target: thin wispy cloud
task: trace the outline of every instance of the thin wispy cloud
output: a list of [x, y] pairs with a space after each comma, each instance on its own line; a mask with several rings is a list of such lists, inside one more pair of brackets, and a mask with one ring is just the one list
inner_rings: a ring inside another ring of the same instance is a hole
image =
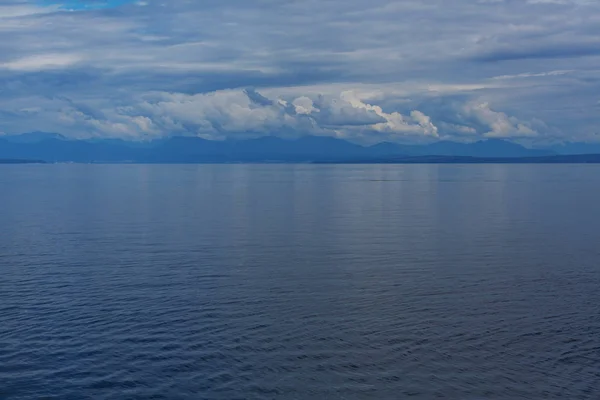
[[76, 137], [92, 136], [139, 138], [190, 135], [216, 139], [268, 135], [293, 136], [308, 134], [342, 137], [361, 142], [393, 141], [470, 140], [487, 137], [535, 140], [587, 140], [597, 135], [600, 76], [600, 3], [580, 0], [550, 1], [467, 1], [315, 0], [139, 1], [114, 0], [82, 1], [43, 1], [5, 0], [0, 6], [0, 132], [53, 131]]

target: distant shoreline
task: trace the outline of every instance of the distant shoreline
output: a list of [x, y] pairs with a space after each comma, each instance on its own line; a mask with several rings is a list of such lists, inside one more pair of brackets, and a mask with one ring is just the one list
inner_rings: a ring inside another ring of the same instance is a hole
[[59, 164], [102, 165], [233, 165], [237, 164], [248, 165], [282, 165], [286, 164], [319, 165], [368, 165], [391, 164], [403, 165], [414, 164], [537, 164], [600, 164], [600, 155], [586, 155], [560, 156], [499, 158], [491, 157], [487, 158], [479, 157], [453, 156], [420, 156], [378, 160], [292, 160], [288, 161], [282, 160], [264, 160], [248, 161], [244, 160], [236, 161], [231, 160], [195, 161], [101, 161], [79, 162], [50, 161], [34, 160], [0, 160], [0, 164]]
[[[372, 160], [358, 160], [342, 162], [331, 162], [341, 164], [600, 164], [600, 154], [585, 154], [583, 155], [561, 155], [530, 157], [481, 157], [459, 156], [419, 156]], [[327, 164], [328, 162], [317, 162], [320, 164]]]

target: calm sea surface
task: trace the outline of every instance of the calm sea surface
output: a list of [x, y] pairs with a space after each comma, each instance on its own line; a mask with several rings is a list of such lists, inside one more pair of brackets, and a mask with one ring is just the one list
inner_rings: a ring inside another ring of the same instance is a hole
[[132, 165], [0, 165], [0, 400], [204, 399], [600, 399], [600, 165], [378, 165], [374, 166], [248, 165], [158, 166]]

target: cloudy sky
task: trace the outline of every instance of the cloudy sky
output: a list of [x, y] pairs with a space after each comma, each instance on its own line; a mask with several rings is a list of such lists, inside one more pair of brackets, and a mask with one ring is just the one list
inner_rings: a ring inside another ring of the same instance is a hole
[[365, 143], [385, 141], [418, 142], [437, 140], [469, 141], [494, 137], [532, 143], [600, 140], [600, 2], [596, 0], [151, 0], [1, 0], [0, 5], [0, 134], [12, 134], [31, 131], [57, 132], [73, 137], [153, 138], [174, 135], [192, 135], [215, 139], [276, 135], [290, 137], [306, 134], [335, 136]]

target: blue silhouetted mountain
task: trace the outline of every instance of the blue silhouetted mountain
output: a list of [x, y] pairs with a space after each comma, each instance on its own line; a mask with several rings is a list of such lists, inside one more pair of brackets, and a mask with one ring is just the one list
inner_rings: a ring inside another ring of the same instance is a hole
[[347, 160], [368, 155], [368, 149], [364, 147], [339, 139], [328, 137], [307, 136], [292, 140], [288, 140], [275, 137], [267, 137], [242, 141], [229, 142], [232, 146], [232, 156], [236, 159], [274, 161], [292, 161], [296, 162], [328, 160]]
[[553, 146], [548, 149], [556, 153], [556, 154], [567, 155], [597, 154], [600, 154], [600, 143], [586, 143], [570, 142], [566, 142], [566, 143]]
[[34, 160], [29, 160], [9, 159], [0, 159], [0, 164], [26, 164], [45, 163], [44, 161]]
[[[70, 140], [58, 134], [37, 132], [16, 136], [0, 136], [0, 158], [5, 159], [32, 160], [42, 160], [48, 162], [72, 162], [89, 163], [93, 162], [172, 163], [274, 162], [386, 162], [412, 157], [436, 156], [428, 159], [439, 161], [446, 157], [449, 162], [458, 162], [456, 157], [472, 157], [481, 159], [494, 158], [531, 158], [548, 156], [556, 154], [552, 149], [529, 149], [512, 142], [495, 139], [481, 141], [473, 143], [463, 143], [444, 141], [421, 145], [408, 145], [392, 143], [381, 143], [375, 146], [365, 147], [340, 139], [329, 137], [307, 136], [296, 139], [287, 139], [271, 136], [245, 140], [232, 140], [216, 141], [193, 137], [174, 137], [143, 142], [133, 142], [115, 139]], [[574, 148], [574, 144], [563, 148]]]
[[42, 142], [42, 141], [51, 139], [58, 140], [68, 140], [62, 135], [57, 133], [41, 132], [35, 131], [37, 132], [31, 132], [18, 135], [14, 135], [4, 136], [3, 138], [12, 143], [30, 143], [30, 144]]
[[445, 141], [442, 141], [428, 145], [425, 151], [428, 155], [467, 156], [474, 157], [524, 157], [545, 156], [553, 153], [545, 150], [528, 149], [518, 144], [503, 140], [493, 139], [475, 142], [469, 144]]
[[152, 147], [147, 159], [148, 162], [295, 162], [325, 161], [347, 161], [354, 158], [367, 156], [368, 152], [367, 148], [336, 138], [308, 136], [292, 140], [288, 140], [271, 136], [253, 139], [240, 140], [212, 141], [194, 137], [175, 137], [159, 141]]
[[11, 159], [36, 160], [42, 160], [48, 162], [80, 162], [84, 163], [93, 162], [137, 162], [140, 158], [141, 154], [138, 150], [125, 144], [117, 144], [109, 142], [93, 142], [82, 140], [69, 140], [54, 138], [46, 138], [34, 141], [27, 140], [23, 141], [15, 140], [13, 136], [8, 138], [0, 138], [0, 158]]
[[374, 154], [380, 157], [399, 156], [397, 155], [410, 156], [430, 156], [428, 155], [443, 156], [480, 157], [528, 157], [545, 156], [555, 154], [550, 150], [528, 149], [518, 144], [504, 140], [494, 139], [490, 139], [471, 143], [463, 143], [448, 141], [441, 141], [423, 145], [405, 145], [386, 142], [371, 147]]

